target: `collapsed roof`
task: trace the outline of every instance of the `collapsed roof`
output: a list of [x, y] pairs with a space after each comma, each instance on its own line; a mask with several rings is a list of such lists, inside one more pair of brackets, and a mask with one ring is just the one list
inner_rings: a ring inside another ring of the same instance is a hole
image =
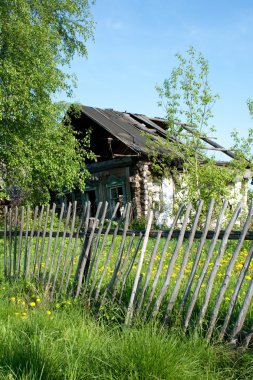
[[[85, 106], [81, 106], [82, 113], [98, 125], [103, 128], [113, 136], [127, 146], [138, 155], [147, 154], [148, 150], [146, 143], [145, 133], [147, 133], [150, 138], [156, 140], [157, 138], [166, 139], [166, 127], [167, 123], [166, 119], [145, 116], [145, 115], [126, 112], [119, 112], [112, 109], [103, 109]], [[217, 163], [223, 164], [221, 163], [228, 161], [228, 158], [234, 158], [234, 153], [226, 149], [211, 139], [204, 136], [201, 138], [204, 145], [204, 149], [211, 150], [219, 153], [222, 158], [223, 159]], [[190, 126], [183, 123], [179, 125], [188, 133], [192, 133], [192, 130]]]

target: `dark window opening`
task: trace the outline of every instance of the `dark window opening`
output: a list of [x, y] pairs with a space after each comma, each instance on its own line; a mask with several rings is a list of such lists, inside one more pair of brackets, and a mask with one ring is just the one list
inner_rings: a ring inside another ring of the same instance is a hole
[[110, 201], [111, 207], [113, 210], [118, 202], [120, 203], [120, 204], [116, 215], [118, 219], [121, 216], [122, 212], [122, 207], [124, 206], [123, 187], [121, 186], [117, 186], [119, 187], [114, 187], [110, 188]]
[[90, 216], [93, 217], [95, 216], [97, 210], [96, 195], [96, 191], [94, 190], [87, 190], [89, 191], [85, 191], [85, 195], [86, 201], [90, 201], [91, 206], [90, 207]]

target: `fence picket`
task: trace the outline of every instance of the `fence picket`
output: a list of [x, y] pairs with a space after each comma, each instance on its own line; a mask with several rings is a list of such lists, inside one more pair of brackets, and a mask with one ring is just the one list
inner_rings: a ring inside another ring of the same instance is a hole
[[207, 334], [207, 338], [210, 339], [217, 319], [220, 306], [224, 297], [225, 292], [228, 286], [231, 275], [237, 258], [241, 250], [246, 234], [247, 233], [251, 223], [253, 212], [253, 201], [252, 201], [249, 209], [247, 217], [242, 230], [241, 235], [239, 239], [235, 250], [232, 256], [226, 271], [226, 273], [218, 294], [216, 298], [211, 317]]
[[169, 233], [165, 242], [164, 245], [161, 255], [159, 263], [154, 279], [149, 296], [147, 304], [145, 310], [146, 315], [152, 302], [153, 298], [162, 269], [162, 267], [169, 243], [170, 241], [176, 225], [183, 209], [183, 206], [181, 206], [173, 220]]
[[36, 226], [36, 222], [38, 213], [38, 206], [35, 207], [33, 222], [31, 231], [30, 236], [30, 237], [27, 250], [27, 255], [26, 260], [27, 258], [26, 265], [25, 274], [25, 278], [28, 278], [29, 276], [30, 267], [31, 253], [33, 241], [35, 226]]
[[75, 201], [73, 205], [72, 222], [71, 221], [70, 233], [67, 248], [66, 252], [63, 266], [62, 270], [60, 283], [59, 288], [59, 293], [60, 293], [62, 288], [63, 282], [65, 276], [67, 265], [68, 264], [70, 251], [73, 238], [74, 231], [76, 219], [77, 201]]
[[219, 339], [222, 340], [226, 332], [228, 325], [229, 322], [232, 315], [233, 310], [241, 288], [243, 281], [248, 270], [248, 269], [253, 257], [253, 242], [246, 258], [242, 269], [236, 282], [233, 293], [231, 297], [231, 298], [226, 316], [221, 330], [219, 335]]
[[162, 301], [165, 295], [169, 285], [171, 277], [175, 262], [182, 244], [190, 213], [192, 206], [190, 203], [187, 207], [184, 218], [182, 226], [178, 240], [170, 261], [168, 267], [163, 285], [159, 293], [152, 312], [153, 316], [155, 316], [158, 312]]
[[[84, 233], [83, 244], [83, 248], [84, 248], [85, 241], [87, 237], [88, 227], [89, 227], [90, 213], [91, 204], [88, 200], [85, 214], [84, 227]], [[78, 281], [79, 274], [82, 263], [84, 257], [85, 251], [86, 250], [82, 249], [81, 253], [79, 256], [78, 264], [77, 267], [74, 278], [74, 283], [77, 283]]]
[[90, 279], [94, 264], [96, 260], [99, 243], [99, 241], [104, 224], [105, 219], [108, 207], [108, 202], [105, 202], [105, 204], [103, 210], [102, 217], [101, 217], [99, 229], [96, 236], [96, 242], [94, 247], [92, 260], [89, 266], [86, 280], [83, 292], [83, 296], [86, 293], [87, 289]]
[[30, 215], [30, 206], [28, 205], [26, 209], [26, 223], [25, 240], [24, 258], [23, 269], [23, 276], [24, 278], [26, 274], [27, 260], [27, 256], [29, 241], [28, 237], [29, 233], [29, 229]]
[[122, 262], [122, 265], [119, 271], [119, 273], [116, 279], [112, 296], [112, 302], [114, 302], [116, 297], [120, 282], [121, 278], [127, 264], [128, 257], [132, 247], [135, 236], [135, 233], [132, 233], [129, 244], [127, 250], [127, 251], [124, 258]]
[[70, 219], [70, 216], [72, 208], [72, 204], [70, 202], [68, 206], [67, 215], [65, 221], [64, 227], [63, 234], [58, 255], [56, 262], [56, 268], [54, 274], [54, 278], [51, 291], [51, 293], [52, 297], [55, 290], [56, 282], [58, 278], [58, 274], [60, 269], [60, 264], [61, 262], [64, 249], [65, 240], [68, 227]]
[[151, 275], [152, 270], [153, 268], [154, 262], [159, 244], [161, 238], [162, 232], [160, 229], [157, 233], [156, 241], [152, 251], [150, 260], [149, 264], [145, 278], [145, 280], [142, 291], [141, 293], [139, 302], [137, 306], [138, 311], [141, 309], [146, 291], [148, 286]]
[[136, 247], [130, 262], [128, 267], [127, 270], [126, 270], [122, 280], [121, 290], [120, 292], [119, 303], [123, 302], [122, 301], [123, 294], [125, 289], [126, 282], [128, 277], [129, 276], [134, 264], [137, 255], [140, 248], [140, 245], [143, 238], [143, 235], [141, 231], [139, 234], [139, 238], [137, 242]]
[[99, 213], [102, 205], [102, 202], [100, 202], [97, 209], [90, 235], [88, 240], [87, 247], [84, 241], [84, 244], [83, 249], [82, 249], [84, 253], [82, 262], [81, 263], [80, 270], [78, 276], [77, 288], [75, 294], [75, 298], [77, 298], [79, 296], [81, 288], [84, 278], [85, 271], [86, 267], [86, 265], [89, 261], [88, 262], [90, 255], [90, 250], [93, 240], [93, 238], [97, 222]]
[[19, 239], [18, 256], [17, 270], [17, 274], [18, 278], [20, 277], [21, 267], [22, 248], [23, 237], [23, 233], [24, 217], [24, 208], [22, 205], [21, 209], [21, 213], [20, 228]]
[[14, 225], [14, 231], [13, 238], [14, 242], [13, 253], [13, 277], [17, 276], [16, 275], [17, 265], [17, 232], [18, 218], [18, 214], [19, 210], [17, 206], [15, 206], [15, 210]]
[[117, 275], [122, 261], [122, 257], [125, 243], [127, 232], [129, 225], [130, 213], [131, 207], [131, 203], [128, 203], [126, 211], [126, 215], [124, 225], [119, 251], [115, 266], [113, 274], [111, 279], [107, 287], [107, 289], [106, 293], [110, 292], [112, 289], [116, 280]]
[[207, 283], [205, 295], [204, 299], [199, 316], [199, 320], [198, 321], [199, 325], [201, 325], [205, 316], [213, 287], [213, 284], [218, 270], [220, 265], [220, 262], [223, 256], [228, 240], [229, 235], [234, 225], [241, 210], [241, 203], [238, 203], [230, 220], [225, 231], [224, 235], [219, 248], [219, 251], [212, 269]]
[[203, 201], [200, 201], [197, 210], [194, 220], [190, 235], [184, 254], [183, 261], [182, 261], [180, 270], [173, 290], [168, 303], [164, 318], [165, 322], [167, 320], [169, 315], [172, 311], [175, 302], [179, 292], [181, 283], [187, 263], [194, 239], [195, 234], [202, 209], [203, 205]]
[[40, 250], [38, 262], [37, 279], [39, 280], [41, 276], [41, 272], [42, 266], [43, 255], [45, 243], [46, 234], [47, 230], [48, 221], [50, 210], [50, 205], [48, 204], [46, 209], [46, 213], [44, 225], [42, 236], [42, 238]]
[[202, 234], [194, 260], [185, 290], [181, 301], [179, 309], [179, 313], [182, 313], [187, 299], [190, 293], [193, 281], [198, 265], [203, 249], [204, 245], [206, 241], [206, 237], [210, 226], [214, 205], [214, 199], [211, 199], [206, 218]]
[[202, 284], [205, 276], [216, 245], [222, 225], [222, 223], [224, 216], [228, 203], [226, 200], [223, 203], [221, 210], [218, 216], [214, 233], [212, 240], [207, 253], [205, 261], [200, 274], [199, 278], [195, 287], [193, 293], [185, 318], [184, 323], [184, 329], [187, 329], [189, 324], [192, 313], [198, 297], [200, 290]]
[[11, 274], [12, 258], [12, 208], [10, 208], [9, 211], [9, 245], [8, 243], [9, 248], [8, 261], [8, 265], [7, 274], [9, 278], [11, 278]]
[[6, 280], [7, 276], [7, 237], [8, 219], [8, 208], [9, 207], [5, 206], [4, 211], [4, 277]]
[[[230, 340], [234, 341], [237, 340], [237, 336], [238, 334], [241, 330], [246, 317], [247, 312], [250, 306], [253, 295], [253, 276], [250, 281], [242, 306], [241, 306], [239, 314], [233, 330], [231, 335], [232, 339]], [[249, 335], [248, 337], [247, 341], [249, 339]], [[252, 328], [249, 330], [252, 331]]]
[[[95, 301], [97, 301], [100, 293], [102, 283], [108, 267], [114, 247], [115, 243], [115, 242], [119, 228], [119, 224], [118, 224], [115, 229], [113, 235], [110, 248], [108, 253], [106, 259], [103, 270], [99, 279], [95, 295]], [[107, 292], [107, 288], [106, 288], [101, 300], [104, 300]]]
[[141, 272], [142, 267], [146, 250], [148, 242], [149, 235], [151, 228], [151, 227], [153, 220], [153, 211], [151, 210], [149, 215], [146, 229], [143, 243], [137, 268], [136, 274], [134, 282], [130, 299], [127, 311], [125, 322], [126, 325], [130, 325], [132, 321], [134, 309], [134, 302], [137, 292], [137, 288], [139, 283]]
[[45, 262], [43, 274], [43, 281], [45, 281], [47, 273], [47, 269], [49, 261], [50, 253], [52, 242], [53, 229], [55, 217], [56, 204], [54, 202], [51, 212], [51, 220], [50, 225], [49, 236], [46, 253], [45, 260]]
[[108, 235], [111, 228], [112, 222], [114, 219], [116, 215], [117, 211], [119, 207], [119, 202], [118, 202], [115, 207], [113, 211], [111, 219], [109, 221], [108, 225], [104, 234], [100, 249], [96, 259], [94, 273], [89, 296], [89, 300], [91, 299], [94, 289], [96, 283], [98, 270], [99, 262], [99, 261], [104, 250], [105, 245], [107, 240]]
[[65, 207], [65, 205], [66, 204], [62, 203], [59, 220], [58, 222], [58, 226], [57, 230], [54, 244], [53, 253], [51, 256], [49, 272], [47, 282], [47, 287], [48, 289], [51, 285], [51, 280], [53, 272], [53, 268], [54, 266], [55, 260], [58, 244], [59, 237], [61, 226], [62, 221]]
[[[74, 261], [78, 246], [80, 233], [85, 222], [87, 215], [89, 215], [90, 211], [90, 202], [86, 202], [84, 207], [78, 227], [75, 239], [74, 247], [72, 253], [68, 269], [68, 271], [66, 267], [66, 272], [67, 274], [64, 292], [68, 295], [68, 290], [72, 269], [73, 269]], [[65, 275], [63, 272], [60, 285], [59, 290], [63, 288], [63, 284]], [[74, 277], [74, 279], [74, 285], [76, 282]], [[87, 230], [85, 233], [86, 234]]]
[[40, 235], [42, 220], [44, 212], [44, 205], [42, 205], [39, 218], [37, 230], [36, 243], [35, 242], [34, 254], [33, 267], [31, 275], [32, 279], [33, 278], [35, 273], [37, 261], [37, 257], [39, 248], [39, 243]]

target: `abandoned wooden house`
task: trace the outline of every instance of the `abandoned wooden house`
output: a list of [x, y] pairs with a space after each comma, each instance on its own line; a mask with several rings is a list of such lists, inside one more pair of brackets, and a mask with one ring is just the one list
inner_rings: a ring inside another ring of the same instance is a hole
[[[87, 181], [84, 194], [74, 194], [75, 199], [82, 202], [90, 200], [93, 214], [99, 201], [108, 201], [111, 210], [119, 200], [122, 207], [128, 202], [132, 201], [134, 217], [147, 216], [150, 206], [155, 210], [157, 224], [170, 224], [170, 212], [175, 201], [176, 189], [172, 176], [158, 180], [153, 174], [148, 156], [145, 133], [153, 137], [159, 136], [165, 138], [165, 132], [166, 120], [158, 118], [151, 118], [144, 115], [125, 112], [118, 112], [111, 109], [104, 109], [82, 106], [80, 115], [72, 119], [71, 123], [74, 129], [81, 133], [91, 130], [91, 150], [96, 154], [97, 162], [89, 163], [88, 167], [93, 176], [92, 180]], [[215, 149], [220, 149], [227, 158], [233, 156], [232, 152], [226, 150], [212, 140], [205, 138], [205, 143]], [[238, 180], [236, 192], [240, 193], [240, 184]], [[216, 164], [223, 165], [221, 161]]]

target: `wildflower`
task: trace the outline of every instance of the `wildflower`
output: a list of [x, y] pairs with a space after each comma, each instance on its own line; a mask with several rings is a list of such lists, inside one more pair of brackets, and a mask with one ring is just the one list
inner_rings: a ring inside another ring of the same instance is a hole
[[39, 303], [41, 302], [41, 299], [40, 298], [36, 298], [36, 302]]
[[19, 313], [17, 312], [14, 313], [15, 316], [19, 316]]
[[27, 315], [27, 313], [26, 312], [22, 312], [21, 315], [22, 317], [26, 317]]
[[47, 315], [51, 315], [53, 313], [49, 310], [47, 310], [46, 313]]
[[36, 303], [34, 302], [30, 302], [30, 306], [33, 307], [37, 306], [36, 305]]
[[14, 301], [15, 303], [16, 299], [15, 297], [11, 297], [10, 299], [13, 303]]
[[24, 302], [23, 300], [21, 303], [22, 306], [25, 306], [26, 304], [25, 300]]
[[251, 276], [247, 275], [246, 277], [245, 275], [245, 279], [249, 281], [250, 279], [251, 281]]

